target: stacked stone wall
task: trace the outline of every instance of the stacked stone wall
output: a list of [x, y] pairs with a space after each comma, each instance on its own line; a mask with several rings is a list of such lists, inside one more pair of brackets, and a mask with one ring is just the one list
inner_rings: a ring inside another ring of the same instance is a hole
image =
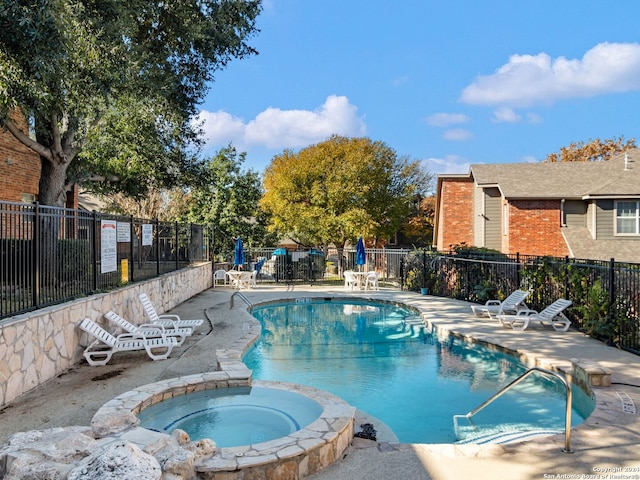
[[76, 327], [86, 317], [102, 323], [102, 315], [111, 309], [127, 319], [143, 319], [144, 314], [138, 295], [145, 292], [159, 313], [165, 312], [212, 286], [211, 263], [206, 263], [163, 275], [157, 278], [123, 287], [112, 292], [95, 295], [6, 319], [0, 325], [0, 406], [5, 405], [47, 381], [59, 375], [83, 360], [82, 351], [93, 339]]

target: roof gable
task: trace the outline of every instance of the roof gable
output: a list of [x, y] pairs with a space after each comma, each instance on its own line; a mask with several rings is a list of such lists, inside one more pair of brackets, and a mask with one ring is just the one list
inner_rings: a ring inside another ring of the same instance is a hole
[[497, 186], [506, 198], [569, 198], [580, 199], [592, 197], [623, 197], [640, 196], [640, 149], [636, 148], [614, 156], [609, 161], [587, 162], [525, 163], [503, 164], [476, 164], [471, 166], [470, 173], [476, 184], [482, 187]]

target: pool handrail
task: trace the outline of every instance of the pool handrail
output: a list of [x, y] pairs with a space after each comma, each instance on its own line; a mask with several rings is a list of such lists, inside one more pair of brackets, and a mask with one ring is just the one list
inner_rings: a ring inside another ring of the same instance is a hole
[[230, 300], [230, 309], [232, 309], [234, 305], [234, 297], [237, 295], [250, 307], [254, 306], [253, 305], [251, 301], [241, 292], [240, 291], [236, 291], [231, 295]]
[[531, 374], [536, 371], [555, 377], [561, 381], [565, 387], [566, 393], [565, 422], [565, 445], [561, 452], [568, 453], [574, 453], [570, 446], [571, 430], [571, 418], [572, 396], [571, 388], [565, 376], [559, 373], [539, 367], [532, 367], [482, 403], [477, 407], [469, 412], [465, 415], [454, 415], [454, 424], [457, 424], [457, 418], [465, 417], [472, 425], [471, 418], [505, 393], [509, 389], [522, 381]]

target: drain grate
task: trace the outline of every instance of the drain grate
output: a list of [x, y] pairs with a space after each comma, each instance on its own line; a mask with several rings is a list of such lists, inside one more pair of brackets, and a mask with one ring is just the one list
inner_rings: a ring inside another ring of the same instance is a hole
[[624, 413], [631, 414], [635, 415], [636, 413], [635, 403], [627, 393], [622, 391], [616, 391], [617, 396], [620, 398], [622, 405], [622, 410]]

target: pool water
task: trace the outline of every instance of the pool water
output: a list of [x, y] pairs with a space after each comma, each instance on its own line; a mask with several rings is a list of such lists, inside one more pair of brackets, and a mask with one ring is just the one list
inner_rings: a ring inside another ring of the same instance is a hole
[[307, 426], [318, 418], [323, 410], [319, 403], [303, 395], [284, 390], [260, 387], [233, 387], [220, 389], [199, 391], [171, 398], [151, 406], [141, 411], [138, 416], [143, 427], [169, 433], [178, 427], [188, 433], [192, 441], [208, 438], [213, 439], [219, 447], [230, 447], [253, 444], [284, 437]]
[[[467, 413], [527, 370], [516, 358], [505, 353], [455, 339], [440, 339], [415, 321], [419, 313], [407, 307], [383, 302], [355, 301], [349, 299], [299, 299], [295, 302], [272, 303], [254, 307], [252, 313], [262, 324], [262, 337], [242, 358], [256, 379], [292, 382], [328, 391], [383, 422], [393, 430], [401, 443], [452, 443], [459, 440], [454, 429], [453, 416]], [[556, 379], [533, 375], [529, 379], [517, 385], [473, 418], [475, 434], [513, 429], [518, 431], [535, 430], [564, 431], [565, 387]], [[572, 426], [580, 423], [593, 411], [594, 401], [578, 388], [573, 388]], [[475, 435], [463, 426], [467, 436]]]

